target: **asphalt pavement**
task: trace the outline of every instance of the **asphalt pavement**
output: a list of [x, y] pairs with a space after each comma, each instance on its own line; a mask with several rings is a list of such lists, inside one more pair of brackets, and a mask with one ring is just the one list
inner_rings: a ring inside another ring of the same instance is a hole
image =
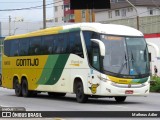
[[92, 98], [86, 103], [77, 103], [76, 99], [74, 94], [68, 94], [64, 97], [56, 98], [48, 96], [48, 94], [46, 93], [37, 94], [39, 95], [36, 97], [28, 97], [30, 98], [19, 97], [15, 96], [14, 91], [15, 90], [12, 90], [0, 87], [0, 106], [5, 107], [25, 107], [27, 111], [160, 111], [160, 93], [150, 93], [147, 97], [133, 96], [127, 97], [126, 101], [123, 103], [118, 103], [113, 99], [115, 98]]

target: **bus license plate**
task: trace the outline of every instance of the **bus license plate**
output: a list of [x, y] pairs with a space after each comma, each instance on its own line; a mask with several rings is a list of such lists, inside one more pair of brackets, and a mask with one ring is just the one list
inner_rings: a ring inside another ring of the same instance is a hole
[[125, 94], [133, 94], [133, 90], [127, 90], [126, 89]]

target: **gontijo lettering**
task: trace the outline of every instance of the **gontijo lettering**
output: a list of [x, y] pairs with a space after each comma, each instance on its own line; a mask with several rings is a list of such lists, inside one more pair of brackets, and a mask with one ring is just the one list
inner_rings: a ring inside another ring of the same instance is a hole
[[37, 58], [33, 59], [17, 59], [16, 61], [16, 65], [19, 66], [38, 66], [39, 64], [39, 59]]

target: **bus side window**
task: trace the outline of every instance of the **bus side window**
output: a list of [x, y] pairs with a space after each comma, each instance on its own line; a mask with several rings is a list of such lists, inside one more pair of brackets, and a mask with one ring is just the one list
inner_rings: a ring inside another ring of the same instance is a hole
[[92, 53], [91, 57], [92, 55], [92, 60], [91, 64], [95, 69], [100, 70], [100, 52], [98, 44], [92, 42], [92, 51], [91, 55]]
[[60, 53], [58, 54], [63, 53], [64, 53], [64, 46], [63, 48], [64, 44], [64, 35], [63, 34], [59, 34], [58, 36], [58, 40], [55, 42], [57, 42], [57, 46], [58, 46], [56, 50], [56, 53]]
[[69, 44], [68, 33], [64, 33], [64, 37], [63, 48], [63, 53], [66, 53], [64, 54], [69, 53]]
[[68, 34], [66, 33], [62, 33], [58, 35], [55, 36], [57, 36], [55, 40], [54, 49], [55, 53], [60, 54], [64, 54], [68, 53], [68, 48], [67, 50], [68, 46]]
[[29, 51], [29, 55], [41, 55], [42, 53], [42, 52], [41, 48], [42, 50], [41, 45], [41, 37], [34, 37], [30, 39], [30, 44]]
[[19, 49], [18, 51], [19, 47], [19, 40], [12, 40], [11, 42], [10, 55], [11, 56], [18, 56], [19, 54]]
[[4, 53], [6, 56], [10, 56], [11, 41], [9, 40], [5, 40], [4, 43], [4, 47], [5, 45], [4, 49]]
[[[96, 63], [96, 59], [99, 60], [99, 59], [95, 57], [97, 56], [94, 57], [93, 55], [97, 54], [95, 52], [98, 50], [96, 49], [97, 50], [93, 49], [95, 50], [91, 49], [93, 48], [92, 44], [91, 39], [99, 39], [100, 38], [99, 34], [91, 31], [83, 31], [83, 34], [86, 46], [87, 50], [88, 58], [90, 65], [93, 66], [93, 67], [98, 69], [99, 71], [98, 67], [100, 63]], [[97, 64], [97, 67], [94, 66], [96, 66], [95, 63]], [[98, 60], [97, 62], [99, 62]]]
[[52, 54], [53, 52], [53, 42], [54, 44], [53, 36], [43, 36], [42, 39], [42, 50], [43, 48], [42, 52], [44, 53], [42, 53], [43, 55]]
[[92, 49], [91, 44], [91, 37], [93, 32], [89, 31], [83, 31], [83, 34], [86, 46], [88, 57], [88, 58], [90, 65], [92, 60], [91, 55], [91, 47]]
[[55, 54], [59, 53], [58, 50], [59, 43], [58, 39], [59, 35], [52, 35], [54, 36], [53, 40], [54, 38], [54, 42], [53, 53]]
[[28, 55], [29, 43], [29, 38], [25, 38], [27, 39], [23, 39], [19, 40], [19, 46], [20, 44], [19, 51], [19, 55], [22, 56], [27, 56]]
[[76, 54], [77, 55], [83, 58], [84, 58], [82, 46], [80, 34], [79, 30], [78, 32], [74, 32], [70, 33], [69, 37], [70, 41], [70, 53]]

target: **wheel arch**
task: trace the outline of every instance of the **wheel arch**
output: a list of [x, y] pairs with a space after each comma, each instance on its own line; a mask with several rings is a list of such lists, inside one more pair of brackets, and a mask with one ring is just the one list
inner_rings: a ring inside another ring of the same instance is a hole
[[16, 74], [13, 76], [12, 87], [14, 90], [14, 84], [17, 79], [20, 84], [21, 82], [20, 77]]
[[85, 87], [86, 89], [85, 84], [82, 77], [77, 76], [77, 77], [74, 78], [73, 87], [73, 92], [74, 94], [76, 89], [76, 85], [78, 82], [82, 82], [84, 91], [85, 91]]
[[27, 79], [26, 75], [22, 75], [21, 80], [22, 82], [25, 78], [26, 81]]

